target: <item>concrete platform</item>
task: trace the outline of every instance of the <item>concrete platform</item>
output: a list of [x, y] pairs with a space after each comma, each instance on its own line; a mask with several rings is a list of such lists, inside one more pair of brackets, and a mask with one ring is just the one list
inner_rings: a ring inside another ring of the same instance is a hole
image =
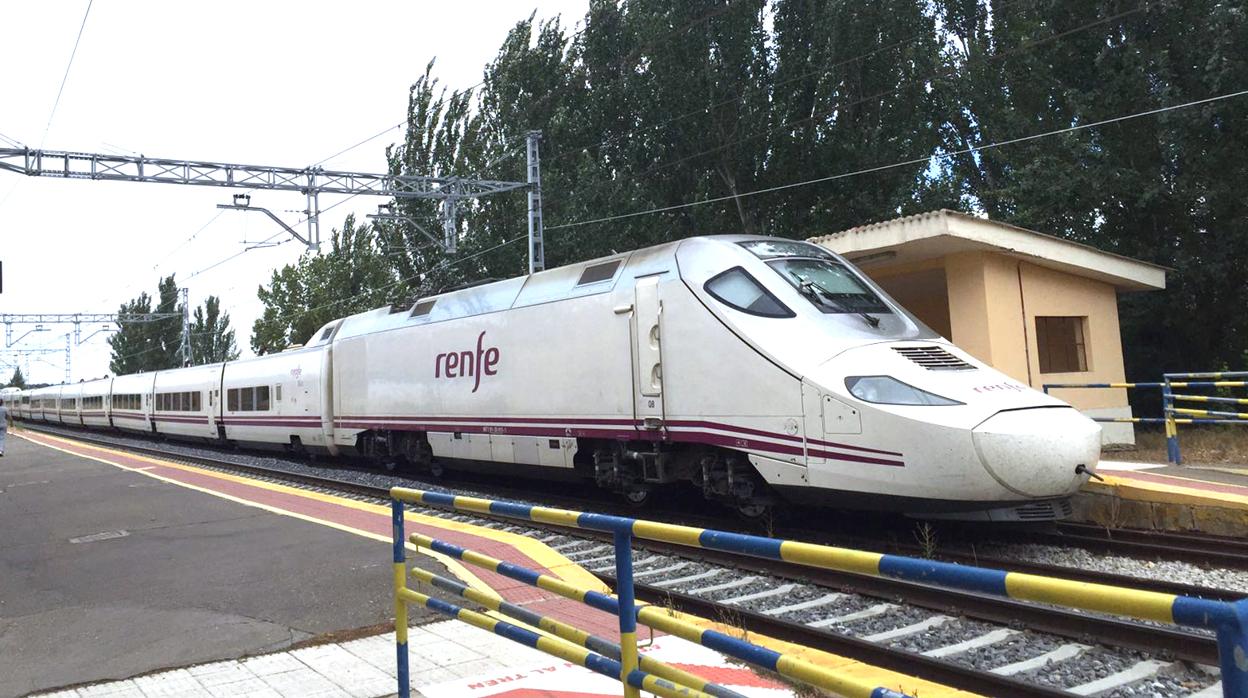
[[[38, 445], [11, 435], [0, 468], [0, 673], [0, 696], [20, 695], [42, 689], [130, 676], [164, 668], [224, 659], [281, 648], [326, 633], [392, 622], [388, 551], [382, 543], [217, 497], [205, 496], [184, 487]], [[430, 558], [412, 561], [440, 569]]]
[[[301, 620], [344, 617], [341, 627], [359, 627], [348, 611], [363, 607], [367, 618], [390, 623], [390, 512], [386, 506], [250, 479], [28, 431], [21, 434], [26, 461], [58, 462], [68, 473], [56, 476], [59, 491], [27, 506], [44, 522], [29, 524], [22, 536], [57, 546], [56, 555], [72, 558], [79, 546], [127, 545], [177, 534], [201, 544], [190, 553], [186, 546], [165, 545], [163, 555], [141, 555], [128, 567], [123, 556], [113, 560], [107, 584], [79, 565], [42, 573], [55, 593], [44, 602], [48, 614], [60, 607], [55, 582], [68, 573], [88, 580], [80, 585], [106, 598], [127, 588], [130, 615], [102, 622], [91, 632], [81, 634], [67, 617], [48, 616], [62, 625], [44, 633], [44, 645], [25, 651], [21, 661], [37, 663], [40, 672], [26, 672], [23, 685], [62, 686], [91, 678], [67, 678], [61, 664], [76, 667], [76, 677], [89, 673], [93, 662], [118, 662], [108, 654], [127, 647], [126, 668], [109, 670], [111, 676], [128, 678], [58, 691], [65, 696], [129, 695], [383, 696], [393, 692], [393, 635], [341, 641], [238, 661], [214, 661], [290, 642], [296, 629], [310, 634], [321, 630], [284, 622], [287, 615]], [[573, 667], [454, 620], [421, 642], [411, 640], [412, 684], [428, 696], [615, 696], [619, 689]], [[561, 578], [583, 588], [606, 589], [590, 573], [531, 536], [456, 522], [444, 517], [407, 512], [407, 532], [417, 531]], [[408, 566], [436, 567], [429, 554], [461, 581], [609, 639], [618, 637], [615, 617], [497, 575], [409, 545]], [[709, 679], [749, 688], [748, 695], [775, 696], [776, 685], [700, 646], [655, 633], [653, 650], [667, 661], [690, 666]], [[752, 641], [861, 679], [933, 698], [968, 694], [823, 652], [751, 633]], [[245, 648], [208, 648], [209, 659], [170, 654], [165, 646], [199, 648], [239, 623], [269, 622], [278, 628]], [[159, 599], [168, 596], [197, 609], [200, 597], [218, 598], [224, 617], [214, 626], [195, 619], [165, 625], [139, 617], [184, 607]], [[12, 491], [54, 484], [48, 466], [27, 465], [8, 478], [5, 458], [0, 466], [1, 506]], [[95, 513], [90, 525], [48, 534], [51, 503], [66, 501]], [[137, 523], [96, 504], [105, 497], [78, 483], [87, 477], [121, 481], [102, 490], [123, 501]], [[100, 639], [127, 634], [122, 622], [146, 629], [144, 637], [111, 644]], [[0, 628], [0, 672], [8, 671], [8, 644], [15, 635]], [[160, 515], [149, 514], [148, 490], [170, 497]], [[301, 526], [291, 541], [281, 524], [269, 524], [259, 511]], [[684, 616], [688, 623], [729, 633], [738, 632], [713, 621]], [[339, 535], [362, 546], [325, 547], [316, 542]], [[185, 667], [139, 677], [137, 666]], [[142, 591], [158, 582], [178, 588], [156, 595]], [[116, 492], [123, 486], [128, 492], [141, 492], [138, 504]], [[224, 507], [214, 516], [195, 512], [201, 507]], [[186, 533], [211, 524], [220, 528], [198, 535]], [[431, 620], [409, 605], [415, 623]], [[270, 525], [278, 530], [267, 539], [256, 532]], [[181, 500], [203, 500], [178, 512]], [[74, 648], [58, 647], [57, 638], [69, 638]], [[63, 452], [40, 451], [33, 443]], [[298, 589], [314, 596], [294, 597]]]
[[1076, 518], [1104, 525], [1171, 531], [1191, 531], [1230, 536], [1248, 536], [1248, 467], [1228, 466], [1171, 465], [1117, 461], [1102, 461], [1097, 469], [1104, 481], [1089, 481], [1076, 499]]
[[[304, 696], [323, 698], [367, 698], [395, 695], [396, 683], [393, 632], [380, 635], [238, 660], [189, 667], [127, 680], [41, 694], [39, 698], [86, 698], [97, 695], [112, 698], [145, 698], [159, 695], [222, 698], [278, 698]], [[409, 630], [409, 657], [413, 698], [511, 697], [556, 698], [607, 698], [620, 694], [619, 682], [457, 621], [440, 621]], [[643, 648], [644, 653], [691, 670], [752, 698], [782, 698], [793, 694], [789, 689], [742, 666], [725, 666], [717, 653], [678, 639], [666, 636]]]

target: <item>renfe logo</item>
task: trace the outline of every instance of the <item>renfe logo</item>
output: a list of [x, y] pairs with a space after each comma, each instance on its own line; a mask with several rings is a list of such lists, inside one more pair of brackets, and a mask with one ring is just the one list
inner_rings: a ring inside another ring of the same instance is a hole
[[500, 351], [497, 347], [483, 348], [483, 341], [485, 330], [478, 337], [475, 353], [471, 351], [440, 353], [435, 358], [435, 378], [441, 378], [474, 377], [473, 393], [478, 391], [482, 375], [497, 375], [496, 365], [500, 359]]

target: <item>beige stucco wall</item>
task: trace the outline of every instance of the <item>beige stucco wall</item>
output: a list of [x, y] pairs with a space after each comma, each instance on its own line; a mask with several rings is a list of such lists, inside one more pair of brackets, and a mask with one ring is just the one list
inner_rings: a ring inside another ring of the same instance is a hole
[[[1115, 287], [1109, 284], [1035, 265], [1001, 253], [983, 251], [958, 253], [920, 264], [870, 266], [863, 270], [925, 322], [977, 358], [1020, 381], [1039, 389], [1044, 383], [1082, 383], [1121, 382], [1125, 381]], [[1085, 346], [1088, 368], [1086, 372], [1040, 374], [1035, 327], [1036, 316], [1086, 316]], [[1054, 390], [1055, 395], [1084, 411], [1126, 407], [1127, 402], [1125, 389], [1092, 389], [1088, 390]], [[947, 310], [936, 307], [946, 300], [911, 287], [909, 280], [930, 275], [934, 269], [943, 269], [947, 293]]]

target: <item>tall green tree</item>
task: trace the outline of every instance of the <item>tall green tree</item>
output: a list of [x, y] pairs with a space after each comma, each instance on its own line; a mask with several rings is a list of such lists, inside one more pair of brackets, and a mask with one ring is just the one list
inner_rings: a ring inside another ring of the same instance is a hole
[[[153, 339], [149, 322], [121, 322], [117, 332], [108, 338], [111, 349], [110, 371], [115, 375], [123, 375], [149, 370], [156, 367], [160, 362], [156, 349], [160, 349]], [[126, 316], [150, 314], [152, 310], [151, 298], [145, 290], [137, 297], [120, 305], [118, 312], [119, 316]]]
[[306, 253], [296, 262], [273, 272], [268, 284], [258, 288], [258, 295], [264, 306], [263, 314], [253, 325], [251, 347], [258, 355], [279, 352], [294, 344], [304, 344], [318, 328], [331, 320], [403, 299], [406, 292], [396, 281], [385, 251], [370, 225], [357, 226], [353, 216], [348, 216], [341, 229], [334, 229], [329, 240], [329, 250], [321, 254]]
[[14, 387], [22, 389], [26, 388], [26, 381], [20, 367], [16, 367], [14, 372], [6, 387]]
[[[983, 146], [1234, 92], [1248, 85], [1248, 18], [1241, 3], [1212, 0], [1136, 3], [1125, 0], [701, 0], [591, 0], [578, 33], [564, 19], [518, 21], [485, 69], [481, 88], [461, 93], [440, 87], [431, 62], [411, 86], [405, 138], [386, 152], [391, 173], [524, 180], [524, 134], [540, 129], [547, 265], [555, 266], [691, 235], [750, 232], [802, 238], [934, 208], [954, 207], [1172, 267], [1167, 292], [1125, 296], [1120, 310], [1128, 375], [1147, 376], [1169, 369], [1238, 366], [1248, 348], [1248, 314], [1231, 310], [1248, 307], [1248, 200], [1241, 194], [1248, 179], [1248, 99], [1221, 101], [987, 149]], [[448, 256], [435, 241], [443, 235], [438, 206], [428, 199], [394, 202], [406, 220], [373, 229], [367, 274], [348, 254], [320, 262], [307, 258], [277, 273], [261, 296], [267, 306], [251, 344], [261, 352], [302, 341], [321, 323], [364, 305], [403, 301], [467, 283], [525, 273], [525, 198], [511, 194], [460, 203], [457, 253]]]
[[[172, 368], [182, 365], [179, 355], [182, 336], [182, 319], [176, 316], [155, 320], [121, 321], [119, 331], [108, 339], [111, 349], [110, 371], [117, 375]], [[158, 280], [157, 303], [153, 308], [153, 298], [144, 291], [137, 297], [120, 305], [118, 312], [121, 317], [158, 313], [181, 314], [184, 308], [179, 302], [179, 293], [174, 275], [169, 275]]]
[[191, 335], [190, 342], [192, 350], [193, 360], [196, 364], [216, 363], [237, 360], [239, 355], [235, 341], [235, 332], [230, 326], [229, 314], [220, 310], [220, 298], [210, 295], [205, 300], [204, 304], [195, 308], [191, 325]]
[[[1248, 100], [1237, 99], [1151, 115], [958, 157], [952, 165], [970, 205], [996, 218], [1172, 268], [1166, 292], [1124, 295], [1120, 310], [1128, 377], [1144, 379], [1167, 370], [1214, 370], [1239, 363], [1248, 343], [1248, 293], [1248, 267], [1242, 254], [1248, 247], [1248, 203], [1242, 193], [1248, 180]], [[1229, 93], [1248, 85], [1248, 19], [1241, 4], [1212, 0], [1138, 4], [1110, 1], [1049, 0], [1039, 3], [1000, 3], [951, 0], [941, 3], [949, 40], [950, 78], [935, 85], [946, 98], [946, 149], [953, 150], [1083, 124], [1089, 124]]]

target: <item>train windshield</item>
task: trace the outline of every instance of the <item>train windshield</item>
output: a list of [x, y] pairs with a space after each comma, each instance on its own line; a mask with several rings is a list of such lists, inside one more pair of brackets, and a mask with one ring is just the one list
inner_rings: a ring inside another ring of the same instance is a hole
[[[804, 242], [777, 240], [757, 240], [738, 243], [763, 260], [787, 281], [794, 286], [814, 305], [825, 313], [853, 313], [857, 314], [892, 313], [891, 308], [852, 271], [831, 254], [819, 246]], [[872, 318], [868, 321], [875, 325], [876, 321]]]

